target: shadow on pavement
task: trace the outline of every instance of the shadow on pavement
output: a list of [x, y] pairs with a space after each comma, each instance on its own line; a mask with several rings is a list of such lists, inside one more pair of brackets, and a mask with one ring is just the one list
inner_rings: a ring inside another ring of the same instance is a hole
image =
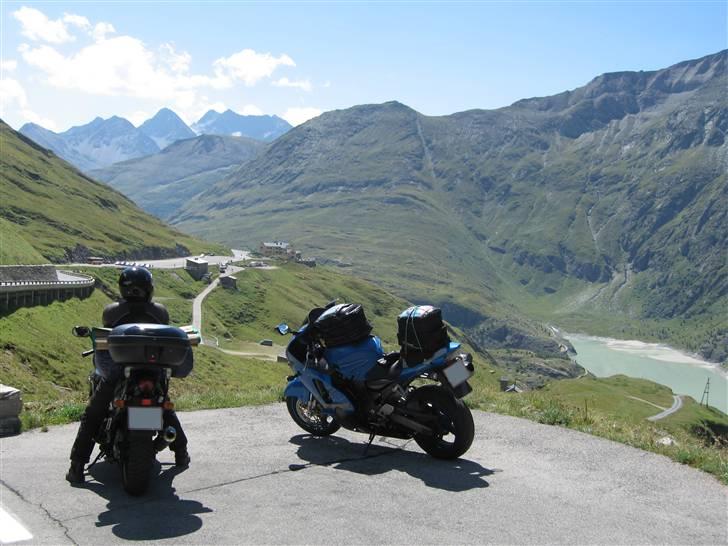
[[113, 525], [112, 531], [117, 537], [128, 540], [158, 540], [177, 537], [194, 533], [202, 527], [203, 521], [196, 514], [213, 512], [198, 501], [180, 499], [175, 493], [175, 489], [172, 484], [174, 477], [185, 470], [177, 467], [154, 462], [149, 490], [141, 497], [132, 497], [124, 492], [121, 480], [121, 473], [118, 465], [103, 462], [94, 466], [89, 473], [95, 481], [88, 481], [84, 487], [107, 499], [107, 510], [98, 515], [97, 527]]
[[439, 460], [422, 453], [407, 451], [403, 449], [373, 444], [364, 455], [366, 443], [353, 443], [344, 438], [331, 436], [322, 438], [309, 435], [296, 435], [289, 442], [298, 446], [297, 455], [307, 464], [290, 464], [289, 469], [293, 471], [300, 470], [310, 466], [329, 466], [338, 470], [343, 470], [366, 475], [382, 474], [393, 470], [404, 472], [420, 480], [429, 487], [455, 492], [488, 487], [489, 483], [483, 478], [496, 472], [477, 463], [463, 458], [452, 460]]

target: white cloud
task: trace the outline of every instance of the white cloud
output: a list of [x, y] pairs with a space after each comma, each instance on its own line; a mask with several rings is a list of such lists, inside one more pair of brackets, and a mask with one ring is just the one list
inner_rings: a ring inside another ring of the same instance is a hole
[[[92, 21], [81, 15], [67, 14], [56, 20], [51, 20], [42, 12], [33, 8], [23, 7], [13, 13], [22, 26], [21, 32], [31, 41], [18, 47], [21, 61], [37, 71], [32, 77], [54, 88], [75, 91], [85, 94], [146, 101], [139, 109], [150, 110], [157, 105], [171, 107], [188, 123], [193, 122], [210, 109], [227, 109], [219, 97], [207, 98], [206, 93], [234, 89], [239, 85], [252, 86], [269, 79], [282, 67], [296, 67], [294, 60], [286, 53], [276, 54], [246, 49], [216, 59], [207, 69], [196, 73], [192, 71], [192, 55], [170, 43], [149, 46], [134, 36], [117, 34], [111, 23]], [[308, 80], [298, 81], [280, 77], [274, 84], [308, 90], [312, 88]], [[73, 47], [66, 46], [62, 49], [56, 45], [75, 40], [71, 30], [81, 31], [87, 35], [86, 42]], [[249, 104], [243, 107], [242, 114], [259, 115], [263, 113], [257, 106]], [[290, 109], [295, 116], [316, 114], [302, 114], [307, 109]], [[3, 64], [3, 69], [11, 70], [13, 66], [12, 62]], [[131, 106], [127, 110], [134, 112], [137, 107]]]
[[262, 79], [270, 77], [279, 66], [295, 66], [295, 62], [286, 54], [276, 57], [268, 53], [259, 53], [251, 49], [245, 49], [230, 56], [217, 59], [213, 64], [216, 76], [220, 79], [240, 80], [248, 86], [254, 85]]
[[295, 126], [299, 125], [315, 117], [319, 116], [322, 112], [320, 109], [311, 107], [292, 107], [286, 110], [286, 112], [281, 116], [292, 125]]
[[[51, 20], [38, 10], [24, 6], [13, 13], [13, 17], [20, 22], [22, 27], [21, 31], [22, 35], [32, 40], [46, 41], [52, 43], [63, 43], [73, 41], [74, 37], [68, 32], [66, 25], [62, 19], [55, 20]], [[67, 15], [66, 17], [71, 18], [75, 16]]]
[[62, 21], [69, 24], [85, 30], [90, 28], [91, 24], [87, 18], [83, 16], [72, 14], [64, 14]]
[[10, 59], [0, 59], [0, 70], [3, 72], [10, 72], [16, 70], [17, 66], [17, 61]]
[[103, 22], [99, 22], [92, 28], [91, 35], [96, 42], [102, 41], [106, 39], [106, 34], [112, 34], [116, 32], [113, 26], [109, 23]]
[[25, 91], [21, 84], [15, 79], [3, 78], [0, 82], [0, 117], [6, 119], [9, 111], [13, 110], [18, 112], [20, 118], [24, 121], [38, 124], [48, 129], [55, 130], [57, 125], [50, 119], [39, 115], [29, 107], [27, 96]]
[[191, 55], [187, 52], [178, 53], [172, 44], [168, 43], [165, 43], [160, 46], [160, 57], [164, 63], [168, 65], [174, 73], [185, 73], [189, 71], [191, 60]]
[[[252, 85], [273, 72], [277, 66], [294, 63], [286, 54], [276, 58], [267, 53], [259, 54], [251, 50], [244, 50], [225, 59], [219, 59], [214, 63], [215, 76], [192, 74], [190, 70], [191, 56], [188, 52], [177, 52], [172, 44], [162, 44], [157, 52], [148, 49], [142, 41], [130, 36], [115, 36], [86, 46], [67, 56], [50, 45], [20, 46], [19, 51], [24, 61], [44, 74], [46, 82], [56, 88], [75, 90], [96, 95], [129, 97], [162, 101], [179, 111], [180, 115], [187, 120], [194, 119], [206, 111], [210, 101], [198, 95], [201, 89], [224, 89], [233, 87], [236, 80]], [[248, 107], [250, 112], [263, 113], [256, 107]]]
[[305, 91], [312, 91], [312, 83], [308, 80], [290, 80], [286, 77], [283, 77], [271, 83], [275, 86], [280, 87], [299, 88]]
[[86, 16], [65, 13], [62, 18], [54, 20], [49, 19], [44, 13], [36, 9], [24, 6], [13, 13], [14, 18], [21, 23], [21, 34], [34, 41], [43, 41], [55, 44], [60, 44], [74, 41], [76, 37], [69, 31], [69, 27], [75, 27], [87, 32], [96, 42], [105, 39], [106, 35], [115, 32], [113, 25], [105, 22], [100, 22], [93, 26]]

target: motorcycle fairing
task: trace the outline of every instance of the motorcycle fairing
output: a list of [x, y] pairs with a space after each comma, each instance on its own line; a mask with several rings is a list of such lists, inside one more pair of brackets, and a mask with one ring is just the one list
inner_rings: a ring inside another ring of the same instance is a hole
[[[301, 400], [308, 400], [311, 394], [321, 406], [323, 413], [334, 415], [337, 410], [346, 414], [354, 413], [355, 409], [352, 403], [346, 395], [333, 386], [332, 379], [330, 375], [309, 368], [306, 374], [297, 376], [288, 383], [284, 393], [286, 397], [293, 396]], [[325, 393], [318, 387], [316, 383], [323, 385]]]

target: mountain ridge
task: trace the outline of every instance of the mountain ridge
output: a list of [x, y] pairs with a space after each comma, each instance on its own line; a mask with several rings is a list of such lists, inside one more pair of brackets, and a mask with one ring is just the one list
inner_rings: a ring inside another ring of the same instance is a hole
[[207, 111], [197, 122], [192, 125], [192, 129], [199, 134], [213, 134], [248, 137], [267, 142], [273, 141], [291, 128], [290, 124], [276, 115], [244, 115], [238, 114], [230, 109], [220, 113], [214, 110]]
[[90, 171], [90, 176], [107, 183], [112, 187], [131, 197], [146, 211], [163, 218], [171, 211], [175, 210], [216, 181], [224, 177], [231, 169], [253, 158], [265, 148], [266, 144], [250, 138], [213, 135], [201, 135], [172, 143], [159, 153], [114, 164], [103, 169]]
[[[254, 246], [259, 238], [291, 238], [308, 251], [354, 263], [360, 275], [385, 279], [385, 285], [412, 300], [427, 292], [430, 284], [441, 303], [461, 306], [471, 312], [493, 307], [480, 299], [466, 297], [470, 287], [506, 295], [506, 299], [552, 317], [561, 308], [560, 320], [571, 320], [563, 313], [582, 297], [577, 309], [605, 310], [637, 319], [673, 320], [710, 315], [710, 330], [694, 340], [705, 357], [721, 360], [728, 356], [718, 347], [728, 330], [716, 314], [728, 291], [728, 275], [719, 255], [726, 246], [726, 211], [725, 139], [728, 123], [724, 85], [728, 50], [656, 71], [600, 76], [576, 90], [495, 110], [474, 110], [443, 116], [425, 116], [397, 102], [327, 112], [279, 137], [264, 153], [198, 197], [193, 208], [176, 213], [171, 219], [185, 229], [224, 241], [241, 240]], [[427, 264], [427, 273], [376, 265], [394, 253], [408, 264], [429, 253], [437, 263], [461, 258], [458, 272]], [[429, 218], [449, 234], [439, 245], [426, 244], [442, 237], [420, 219]], [[449, 289], [437, 280], [455, 276]], [[393, 233], [411, 243], [390, 242]]]
[[61, 133], [52, 132], [36, 124], [26, 124], [21, 127], [19, 132], [53, 151], [62, 158], [84, 171], [109, 165], [119, 161], [151, 154], [159, 151], [158, 145], [149, 137], [124, 118], [113, 116], [105, 120], [99, 117], [84, 125], [72, 127]]

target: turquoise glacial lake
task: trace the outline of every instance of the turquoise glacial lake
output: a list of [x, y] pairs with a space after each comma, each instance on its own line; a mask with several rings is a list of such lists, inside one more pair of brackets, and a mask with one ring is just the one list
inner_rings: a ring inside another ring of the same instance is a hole
[[723, 412], [728, 413], [728, 374], [715, 364], [707, 362], [663, 345], [632, 340], [621, 340], [588, 336], [580, 334], [563, 334], [572, 344], [577, 352], [575, 359], [583, 367], [598, 377], [605, 377], [621, 374], [631, 377], [648, 379], [671, 388], [675, 394], [687, 395], [700, 402], [708, 380], [710, 379], [709, 404]]

